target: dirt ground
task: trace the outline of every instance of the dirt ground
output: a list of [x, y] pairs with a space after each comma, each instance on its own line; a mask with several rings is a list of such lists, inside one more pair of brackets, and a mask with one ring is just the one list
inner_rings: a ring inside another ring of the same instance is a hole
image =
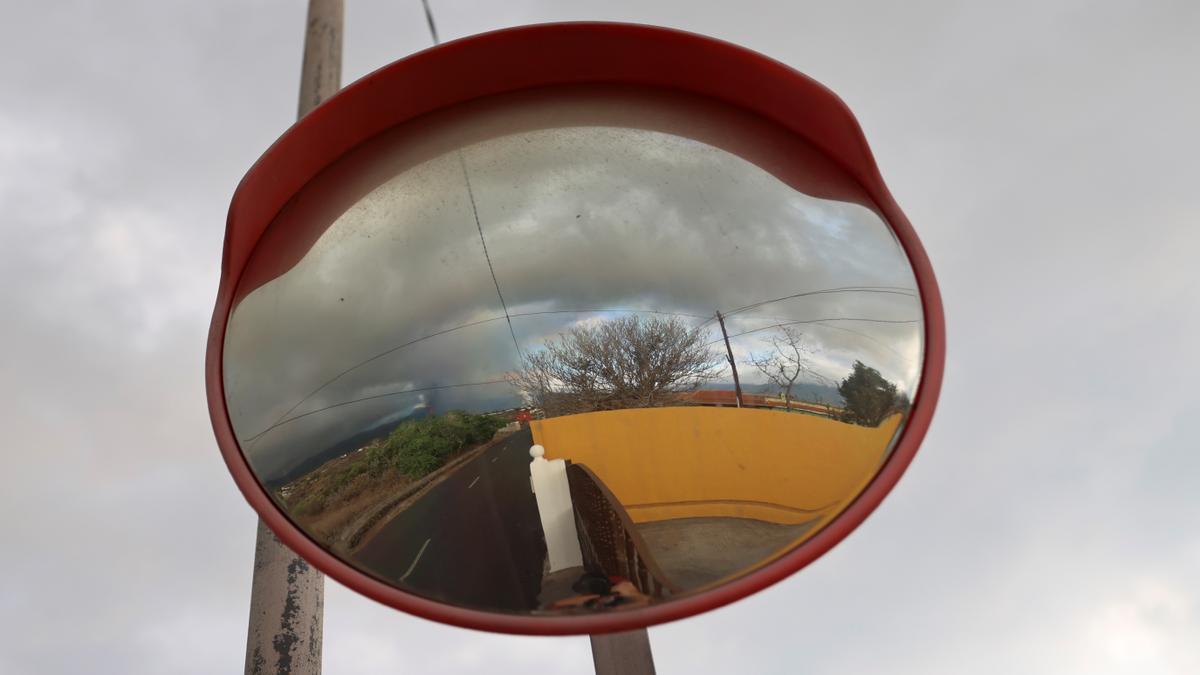
[[813, 523], [804, 523], [797, 525], [780, 525], [752, 519], [720, 517], [705, 517], [667, 520], [637, 524], [637, 529], [664, 573], [671, 581], [687, 590], [698, 589], [750, 568], [787, 548], [807, 531]]

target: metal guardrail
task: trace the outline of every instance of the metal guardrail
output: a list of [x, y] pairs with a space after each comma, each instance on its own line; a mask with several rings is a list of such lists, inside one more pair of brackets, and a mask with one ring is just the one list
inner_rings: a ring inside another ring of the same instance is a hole
[[629, 580], [642, 593], [652, 598], [661, 598], [678, 593], [682, 590], [670, 581], [655, 560], [625, 509], [607, 487], [586, 465], [569, 462], [566, 471], [575, 514], [576, 524], [585, 570], [608, 577], [619, 577]]

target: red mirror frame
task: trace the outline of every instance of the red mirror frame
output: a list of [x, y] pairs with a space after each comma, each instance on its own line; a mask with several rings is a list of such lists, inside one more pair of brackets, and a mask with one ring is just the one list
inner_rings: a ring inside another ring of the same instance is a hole
[[[291, 549], [338, 582], [377, 601], [414, 615], [466, 628], [505, 633], [544, 635], [591, 634], [631, 630], [699, 614], [729, 604], [786, 578], [824, 554], [862, 523], [896, 484], [912, 460], [931, 422], [941, 385], [945, 355], [944, 315], [935, 276], [917, 235], [884, 184], [859, 125], [846, 105], [828, 89], [785, 65], [739, 46], [698, 35], [650, 26], [604, 23], [568, 23], [524, 26], [464, 38], [423, 51], [389, 65], [348, 86], [291, 127], [260, 158], [241, 181], [232, 199], [227, 224], [220, 284], [207, 346], [206, 385], [210, 414], [218, 444], [237, 486], [268, 527]], [[895, 233], [913, 268], [923, 306], [925, 352], [920, 382], [909, 416], [885, 465], [855, 501], [826, 528], [780, 558], [718, 588], [647, 607], [597, 615], [551, 617], [500, 614], [442, 604], [392, 587], [345, 563], [314, 542], [279, 509], [255, 477], [236, 440], [226, 408], [222, 367], [226, 325], [236, 290], [251, 253], [282, 207], [313, 177], [352, 148], [395, 125], [436, 110], [478, 98], [539, 87], [587, 83], [626, 84], [666, 88], [713, 98], [749, 110], [803, 137], [849, 173], [871, 197]]]

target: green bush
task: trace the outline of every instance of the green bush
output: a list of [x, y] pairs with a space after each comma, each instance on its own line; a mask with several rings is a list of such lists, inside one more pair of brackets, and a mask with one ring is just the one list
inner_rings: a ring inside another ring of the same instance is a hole
[[469, 442], [473, 444], [482, 443], [491, 439], [499, 429], [505, 426], [506, 422], [498, 417], [487, 415], [471, 415], [467, 420], [470, 428], [469, 435]]
[[334, 481], [334, 490], [339, 491], [344, 488], [360, 475], [368, 471], [367, 462], [360, 459], [349, 466], [348, 468], [338, 475]]
[[295, 507], [295, 512], [299, 515], [308, 515], [320, 512], [325, 508], [325, 499], [323, 495], [311, 494], [302, 499]]
[[[384, 440], [373, 443], [334, 475], [325, 476], [309, 475], [296, 482], [288, 502], [298, 515], [315, 515], [336, 503], [348, 492], [360, 490], [383, 479], [391, 470], [415, 479], [425, 476], [441, 467], [455, 454], [464, 449], [490, 440], [505, 422], [495, 416], [470, 414], [463, 411], [453, 411], [440, 416], [400, 423]], [[355, 482], [365, 473], [367, 480]]]
[[414, 478], [424, 476], [440, 467], [455, 453], [470, 445], [478, 444], [490, 440], [497, 430], [504, 425], [503, 421], [488, 415], [474, 415], [461, 411], [453, 411], [444, 415], [401, 423], [381, 445], [368, 451], [366, 470], [377, 477], [388, 465]]

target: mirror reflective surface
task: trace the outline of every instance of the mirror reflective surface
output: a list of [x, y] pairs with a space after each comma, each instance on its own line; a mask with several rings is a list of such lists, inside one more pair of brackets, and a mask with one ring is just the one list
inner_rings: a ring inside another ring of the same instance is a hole
[[923, 353], [922, 306], [910, 265], [889, 227], [860, 187], [807, 142], [760, 118], [714, 100], [633, 87], [560, 87], [472, 102], [402, 125], [349, 153], [307, 185], [283, 210], [261, 240], [238, 286], [224, 344], [224, 384], [230, 420], [250, 467], [290, 518], [317, 543], [353, 566], [409, 593], [466, 608], [537, 615], [620, 611], [712, 589], [775, 560], [828, 526], [869, 483], [889, 455], [919, 384]]

